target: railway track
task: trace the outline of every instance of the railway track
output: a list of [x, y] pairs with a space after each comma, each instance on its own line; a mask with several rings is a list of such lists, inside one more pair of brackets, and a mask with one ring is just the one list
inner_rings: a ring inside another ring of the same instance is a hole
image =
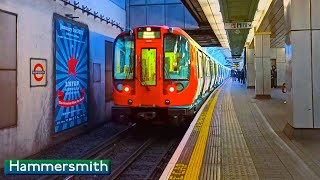
[[123, 179], [158, 179], [181, 139], [183, 134], [182, 131], [177, 133], [176, 130], [169, 130], [165, 128], [160, 129], [155, 129], [142, 126], [134, 125], [120, 132], [109, 138], [98, 146], [87, 153], [78, 159], [110, 159], [112, 168], [110, 175], [82, 175], [60, 176], [44, 176], [39, 179], [43, 180], [45, 179], [54, 180], [71, 180], [100, 179], [104, 180]]
[[119, 169], [117, 173], [112, 174], [112, 176], [104, 178], [107, 180], [112, 179], [112, 180], [117, 179], [143, 179], [147, 180], [150, 179], [158, 179], [158, 173], [161, 171], [160, 176], [166, 164], [171, 157], [178, 143], [177, 139], [166, 142], [166, 141], [154, 143], [151, 145], [133, 161], [127, 161], [123, 163], [123, 168]]
[[[116, 142], [121, 141], [119, 140], [127, 136], [136, 126], [136, 124], [134, 124], [121, 131], [107, 139], [98, 145], [93, 149], [88, 152], [84, 155], [77, 158], [78, 159], [98, 159], [104, 156], [112, 151]], [[57, 175], [45, 175], [47, 176], [42, 176], [37, 180], [49, 180], [68, 179], [74, 177], [72, 176], [67, 176], [69, 177]]]
[[119, 177], [134, 161], [156, 140], [155, 138], [150, 138], [144, 143], [132, 154], [123, 162], [121, 164], [110, 176], [103, 178], [106, 180], [113, 180]]

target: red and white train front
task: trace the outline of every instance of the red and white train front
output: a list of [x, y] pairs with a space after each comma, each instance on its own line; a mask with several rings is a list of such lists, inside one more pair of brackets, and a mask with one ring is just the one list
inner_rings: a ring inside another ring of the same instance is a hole
[[148, 27], [139, 27], [127, 32], [121, 33], [116, 39], [114, 45], [113, 78], [113, 93], [114, 105], [112, 108], [112, 114], [113, 118], [118, 118], [128, 119], [131, 121], [136, 121], [140, 120], [167, 124], [169, 123], [180, 124], [184, 122], [186, 118], [192, 117], [199, 107], [199, 103], [195, 103], [199, 95], [198, 84], [199, 74], [197, 71], [197, 48], [194, 44], [194, 41], [183, 31], [178, 28], [170, 28], [166, 26], [150, 26]]

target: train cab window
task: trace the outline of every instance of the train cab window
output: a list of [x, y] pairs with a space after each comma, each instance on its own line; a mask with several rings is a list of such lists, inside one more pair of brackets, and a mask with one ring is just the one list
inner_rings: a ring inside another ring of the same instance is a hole
[[133, 79], [134, 73], [134, 37], [132, 36], [124, 36], [119, 38], [118, 38], [115, 43], [114, 54], [114, 79]]
[[190, 68], [190, 48], [188, 40], [182, 36], [173, 34], [166, 34], [164, 37], [164, 58], [165, 56], [164, 75], [165, 79], [189, 80]]

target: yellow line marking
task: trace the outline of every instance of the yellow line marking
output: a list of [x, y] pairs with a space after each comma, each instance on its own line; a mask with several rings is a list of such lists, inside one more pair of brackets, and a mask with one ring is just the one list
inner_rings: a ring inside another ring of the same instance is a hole
[[189, 180], [190, 179], [199, 179], [199, 177], [201, 170], [203, 158], [205, 151], [207, 139], [208, 139], [209, 129], [215, 106], [220, 93], [221, 89], [219, 89], [216, 94], [212, 102], [211, 103], [206, 115], [204, 122], [202, 126], [195, 146], [188, 164], [188, 167], [184, 178]]

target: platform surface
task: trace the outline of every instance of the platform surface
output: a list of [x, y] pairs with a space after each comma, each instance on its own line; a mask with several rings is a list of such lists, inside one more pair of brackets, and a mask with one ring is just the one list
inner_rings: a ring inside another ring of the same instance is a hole
[[[320, 179], [320, 161], [313, 154], [320, 143], [310, 145], [310, 140], [289, 140], [282, 131], [285, 123], [285, 117], [286, 113], [283, 95], [279, 93], [279, 90], [273, 90], [273, 99], [269, 100], [260, 100], [254, 99], [254, 92], [245, 88], [245, 86], [237, 82], [233, 82], [229, 80], [214, 93], [210, 97], [197, 115], [167, 166], [160, 179]], [[310, 148], [303, 147], [303, 144], [309, 144]]]

